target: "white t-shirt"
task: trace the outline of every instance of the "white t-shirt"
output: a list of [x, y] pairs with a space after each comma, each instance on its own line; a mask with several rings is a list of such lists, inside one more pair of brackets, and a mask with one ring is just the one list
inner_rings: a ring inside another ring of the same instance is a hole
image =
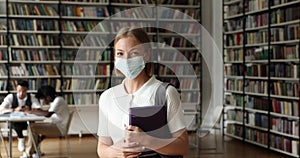
[[66, 131], [66, 126], [68, 121], [69, 115], [70, 114], [67, 102], [60, 96], [57, 96], [54, 100], [54, 101], [50, 103], [50, 108], [47, 110], [50, 112], [54, 112], [54, 113], [51, 117], [52, 123], [56, 124], [59, 129], [62, 133], [65, 133]]
[[[132, 107], [151, 106], [155, 104], [155, 94], [157, 89], [162, 82], [158, 80], [153, 76], [137, 91], [133, 94], [129, 94], [125, 91], [124, 86], [124, 80], [122, 84], [121, 84], [111, 88], [102, 93], [99, 100], [99, 115], [98, 136], [111, 137], [114, 143], [120, 140], [124, 137], [125, 131], [124, 133], [125, 126], [129, 125], [129, 108]], [[168, 110], [167, 116], [168, 124], [171, 134], [179, 130], [186, 128], [185, 126], [184, 117], [178, 92], [174, 86], [168, 86], [166, 93], [167, 102]]]
[[[0, 107], [0, 111], [1, 110], [5, 108], [10, 108], [12, 107], [13, 99], [13, 94], [8, 94], [4, 99]], [[41, 108], [41, 106], [39, 102], [36, 97], [32, 94], [30, 94], [31, 98], [32, 105], [30, 106], [33, 108]], [[18, 103], [19, 106], [24, 106], [26, 102], [27, 98], [27, 94], [25, 98], [21, 99], [18, 97], [18, 93], [17, 95]]]

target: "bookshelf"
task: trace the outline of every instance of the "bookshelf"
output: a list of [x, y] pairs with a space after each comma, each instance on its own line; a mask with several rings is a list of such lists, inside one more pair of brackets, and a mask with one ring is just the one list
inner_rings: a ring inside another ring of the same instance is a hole
[[224, 122], [226, 135], [294, 157], [299, 157], [299, 103], [300, 99], [299, 92], [300, 77], [299, 72], [299, 53], [300, 25], [299, 0], [277, 0], [273, 1], [263, 0], [227, 0], [223, 2], [224, 16], [224, 68], [224, 80], [225, 86], [224, 96], [225, 118]]
[[[15, 91], [16, 79], [27, 78], [30, 85], [30, 92], [35, 93], [40, 85], [51, 84], [66, 99], [71, 108], [75, 108], [74, 120], [71, 124], [70, 134], [96, 133], [97, 124], [91, 123], [98, 114], [98, 98], [104, 90], [120, 82], [122, 78], [114, 76], [111, 41], [121, 27], [134, 25], [145, 27], [153, 42], [160, 43], [153, 46], [155, 69], [155, 74], [158, 78], [172, 83], [178, 88], [184, 103], [185, 116], [190, 124], [189, 130], [194, 130], [200, 118], [201, 92], [201, 55], [185, 37], [194, 42], [199, 42], [200, 34], [194, 30], [192, 24], [190, 29], [175, 27], [180, 21], [186, 24], [192, 23], [193, 19], [200, 22], [201, 5], [200, 0], [178, 1], [163, 0], [159, 1], [146, 0], [136, 1], [110, 0], [46, 0], [34, 1], [0, 0], [1, 6], [5, 6], [0, 12], [0, 74], [0, 97], [4, 97], [9, 93]], [[175, 12], [167, 13], [161, 11], [155, 7], [171, 9]], [[184, 17], [180, 12], [186, 13], [189, 17]], [[179, 74], [171, 73], [172, 69], [176, 70]], [[160, 29], [156, 26], [161, 26], [169, 29]], [[128, 9], [135, 9], [130, 13]], [[177, 65], [173, 62], [177, 59]], [[178, 84], [179, 79], [182, 84]], [[176, 30], [174, 32], [168, 30]], [[195, 70], [196, 74], [192, 74]]]

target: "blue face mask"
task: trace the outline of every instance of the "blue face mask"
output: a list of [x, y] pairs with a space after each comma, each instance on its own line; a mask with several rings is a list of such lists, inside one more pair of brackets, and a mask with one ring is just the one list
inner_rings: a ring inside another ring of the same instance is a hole
[[116, 68], [117, 69], [123, 73], [128, 79], [133, 79], [137, 77], [142, 71], [145, 67], [145, 65], [144, 61], [143, 56], [136, 56], [138, 57], [134, 57], [126, 59], [120, 58], [116, 58], [115, 64]]

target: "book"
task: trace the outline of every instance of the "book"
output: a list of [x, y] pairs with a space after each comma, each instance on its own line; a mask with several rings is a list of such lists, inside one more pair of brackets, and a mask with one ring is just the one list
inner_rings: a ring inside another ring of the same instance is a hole
[[160, 138], [170, 138], [172, 137], [167, 124], [167, 107], [165, 106], [160, 106], [156, 105], [154, 106], [135, 107], [131, 107], [129, 113], [129, 125], [137, 126], [138, 127], [142, 129], [143, 131], [152, 136]]

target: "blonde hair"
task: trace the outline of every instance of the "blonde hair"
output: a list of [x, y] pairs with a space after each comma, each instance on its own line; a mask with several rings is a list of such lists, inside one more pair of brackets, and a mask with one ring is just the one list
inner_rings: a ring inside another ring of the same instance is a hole
[[[125, 27], [121, 29], [120, 29], [116, 36], [114, 40], [114, 48], [116, 44], [120, 39], [128, 37], [134, 37], [142, 44], [146, 44], [145, 47], [145, 48], [149, 54], [150, 61], [151, 57], [152, 49], [150, 42], [151, 42], [145, 30], [141, 28], [131, 27]], [[154, 71], [154, 64], [151, 62], [147, 62], [145, 65], [145, 66], [144, 70], [147, 75], [151, 77], [153, 75]], [[121, 72], [119, 70], [115, 69], [117, 75], [121, 74]], [[115, 56], [115, 53], [114, 54]]]

